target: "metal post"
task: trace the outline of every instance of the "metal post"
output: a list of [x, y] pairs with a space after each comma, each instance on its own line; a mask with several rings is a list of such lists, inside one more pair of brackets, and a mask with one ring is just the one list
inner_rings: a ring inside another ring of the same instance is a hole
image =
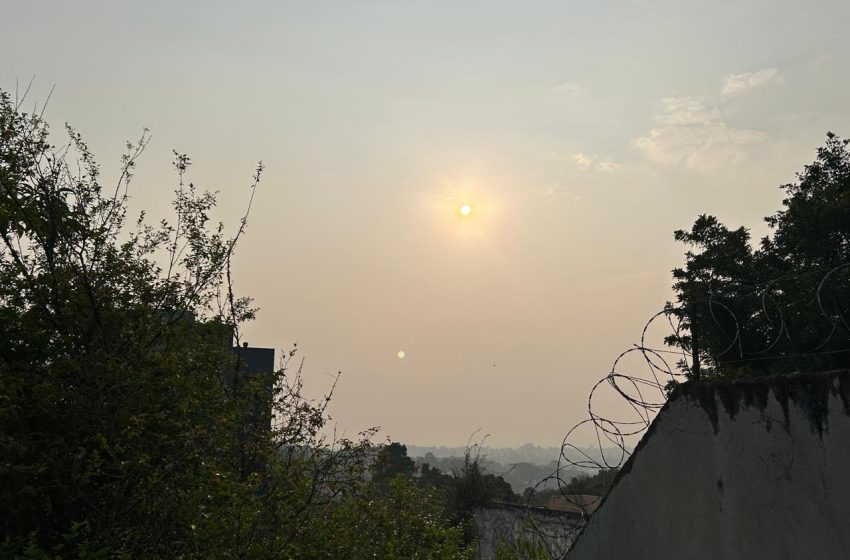
[[699, 345], [699, 337], [697, 311], [697, 305], [692, 302], [691, 305], [690, 329], [691, 333], [692, 359], [691, 377], [697, 384], [700, 380], [700, 368]]

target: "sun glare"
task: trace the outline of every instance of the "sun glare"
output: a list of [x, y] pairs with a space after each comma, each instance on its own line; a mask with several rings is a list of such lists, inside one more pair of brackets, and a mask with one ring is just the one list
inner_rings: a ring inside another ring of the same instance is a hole
[[467, 204], [462, 204], [459, 209], [459, 213], [463, 216], [468, 216], [472, 213], [472, 209], [471, 205]]

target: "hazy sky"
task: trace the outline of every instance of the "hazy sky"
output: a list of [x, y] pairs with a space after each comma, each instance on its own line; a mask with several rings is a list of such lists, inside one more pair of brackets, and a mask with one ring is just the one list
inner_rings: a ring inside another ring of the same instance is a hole
[[[335, 371], [343, 372], [331, 412], [348, 433], [379, 424], [390, 438], [418, 444], [461, 444], [479, 427], [495, 447], [531, 442], [556, 446], [570, 425], [584, 416], [588, 389], [639, 336], [644, 322], [670, 298], [670, 270], [682, 260], [671, 233], [709, 211], [731, 225], [749, 224], [759, 236], [765, 231], [760, 220], [779, 206], [780, 186], [812, 159], [827, 130], [850, 137], [848, 2], [722, 1], [454, 1], [154, 2], [5, 2], [0, 23], [0, 88], [10, 90], [36, 76], [29, 100], [41, 103], [56, 84], [46, 115], [58, 135], [67, 120], [87, 138], [108, 177], [115, 175], [122, 144], [149, 126], [154, 137], [134, 177], [133, 207], [164, 217], [176, 182], [170, 167], [172, 147], [192, 156], [191, 178], [198, 186], [221, 191], [220, 219], [235, 227], [257, 159], [268, 166], [236, 263], [238, 290], [254, 297], [262, 312], [245, 337], [254, 346], [288, 347], [297, 340], [305, 358], [306, 384], [313, 395], [328, 389]], [[462, 202], [474, 209], [465, 219], [456, 212]]]

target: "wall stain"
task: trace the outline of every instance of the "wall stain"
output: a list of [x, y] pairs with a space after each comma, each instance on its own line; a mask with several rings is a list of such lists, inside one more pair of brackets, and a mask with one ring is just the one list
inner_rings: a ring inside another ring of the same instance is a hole
[[[768, 403], [768, 395], [772, 392], [774, 397], [782, 408], [785, 426], [790, 426], [789, 403], [793, 403], [804, 412], [810, 424], [812, 431], [821, 437], [828, 428], [829, 399], [833, 394], [841, 397], [844, 414], [850, 416], [850, 371], [842, 370], [826, 372], [812, 372], [776, 375], [728, 381], [721, 380], [697, 382], [689, 381], [680, 385], [671, 396], [671, 400], [681, 395], [690, 401], [696, 403], [704, 410], [712, 424], [715, 434], [718, 434], [719, 422], [718, 399], [730, 419], [734, 419], [742, 408], [754, 408], [764, 411]], [[771, 428], [768, 422], [767, 429]]]

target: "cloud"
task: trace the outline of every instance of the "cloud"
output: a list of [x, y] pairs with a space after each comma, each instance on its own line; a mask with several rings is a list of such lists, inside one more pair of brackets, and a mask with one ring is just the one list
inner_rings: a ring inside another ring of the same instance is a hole
[[691, 97], [670, 97], [662, 100], [662, 104], [665, 112], [656, 119], [663, 124], [675, 126], [684, 125], [706, 125], [720, 121], [721, 115], [717, 108], [710, 109], [706, 108], [702, 102], [695, 98]]
[[594, 169], [603, 172], [612, 172], [618, 170], [621, 165], [609, 158], [601, 159], [597, 156], [589, 155], [582, 152], [577, 152], [571, 155], [577, 167], [582, 170]]
[[543, 184], [542, 192], [544, 196], [549, 197], [558, 196], [567, 198], [574, 201], [579, 202], [583, 200], [583, 196], [579, 193], [575, 192], [571, 189], [559, 184], [552, 183]]
[[612, 160], [608, 159], [603, 161], [597, 162], [596, 169], [603, 172], [612, 172], [616, 171], [621, 168], [620, 164]]
[[581, 169], [586, 169], [590, 168], [593, 163], [593, 158], [590, 156], [582, 152], [578, 152], [572, 155], [577, 167]]
[[767, 84], [773, 81], [780, 81], [779, 73], [776, 68], [766, 68], [750, 73], [731, 74], [725, 77], [721, 94], [726, 97], [737, 95], [747, 91]]
[[645, 135], [634, 140], [633, 145], [644, 153], [646, 157], [652, 161], [668, 164], [682, 164], [688, 167], [701, 170], [721, 169], [739, 163], [747, 158], [749, 149], [754, 145], [762, 142], [768, 137], [764, 133], [752, 130], [735, 128], [728, 125], [717, 108], [708, 108], [700, 100], [690, 97], [683, 98], [668, 98], [662, 101], [664, 112], [656, 118], [662, 126], [649, 130]]
[[586, 94], [586, 88], [585, 88], [577, 82], [571, 81], [564, 82], [553, 87], [553, 91], [566, 98], [574, 98], [582, 96]]

